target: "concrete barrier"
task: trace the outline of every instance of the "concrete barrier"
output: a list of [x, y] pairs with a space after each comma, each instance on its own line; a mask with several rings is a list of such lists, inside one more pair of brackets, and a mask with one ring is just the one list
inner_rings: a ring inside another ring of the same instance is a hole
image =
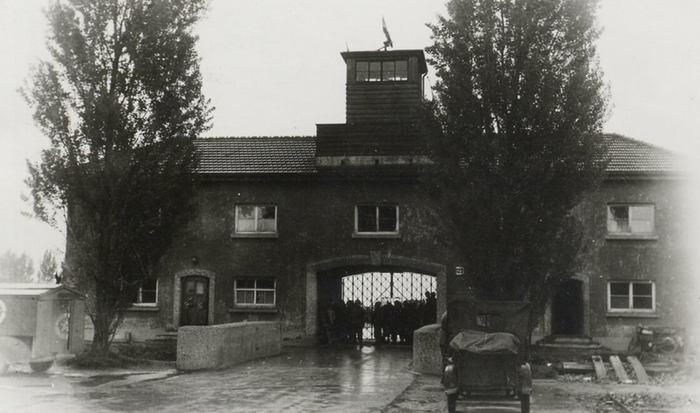
[[183, 326], [178, 329], [177, 350], [177, 368], [181, 370], [193, 370], [223, 368], [257, 358], [276, 355], [281, 353], [281, 330], [279, 322], [241, 322], [209, 326]]
[[422, 373], [435, 374], [442, 375], [442, 358], [439, 345], [440, 329], [440, 324], [431, 324], [414, 331], [413, 350], [413, 360], [412, 367], [414, 371]]

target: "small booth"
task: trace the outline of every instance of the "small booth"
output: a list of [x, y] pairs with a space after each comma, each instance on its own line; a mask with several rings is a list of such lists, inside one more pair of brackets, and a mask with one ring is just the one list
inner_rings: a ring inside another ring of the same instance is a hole
[[41, 372], [49, 369], [58, 355], [74, 354], [82, 350], [84, 341], [85, 296], [63, 285], [47, 284], [0, 284], [0, 374], [4, 373], [11, 364], [28, 362], [34, 371]]

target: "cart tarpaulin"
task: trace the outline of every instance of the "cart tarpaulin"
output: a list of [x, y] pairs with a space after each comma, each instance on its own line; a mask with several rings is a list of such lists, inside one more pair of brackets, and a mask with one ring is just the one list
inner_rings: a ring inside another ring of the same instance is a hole
[[520, 342], [517, 337], [512, 334], [499, 332], [497, 333], [486, 333], [478, 331], [469, 330], [458, 333], [450, 343], [450, 347], [456, 350], [465, 351], [476, 354], [518, 354], [519, 350]]

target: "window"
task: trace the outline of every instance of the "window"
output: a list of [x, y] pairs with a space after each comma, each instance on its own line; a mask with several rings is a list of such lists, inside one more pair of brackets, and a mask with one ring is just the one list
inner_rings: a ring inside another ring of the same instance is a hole
[[636, 281], [632, 282], [622, 281], [612, 281], [608, 283], [608, 305], [609, 311], [614, 312], [634, 311], [651, 312], [655, 311], [655, 283], [650, 281]]
[[260, 307], [274, 307], [276, 303], [276, 283], [275, 279], [269, 278], [264, 278], [256, 279], [253, 278], [249, 279], [239, 279], [235, 280], [234, 291], [235, 306]]
[[376, 62], [361, 61], [356, 63], [356, 81], [360, 82], [401, 81], [408, 81], [408, 61], [404, 60], [400, 60], [398, 61], [374, 61]]
[[358, 205], [356, 208], [356, 224], [355, 228], [357, 233], [389, 233], [394, 234], [399, 232], [399, 216], [398, 207], [394, 205]]
[[638, 204], [634, 205], [616, 204], [608, 204], [607, 229], [609, 234], [617, 235], [654, 234], [654, 204]]
[[277, 232], [277, 224], [276, 213], [277, 207], [274, 205], [236, 205], [235, 234], [273, 234]]
[[501, 315], [497, 314], [476, 314], [476, 326], [491, 329], [496, 329], [503, 328], [503, 323]]
[[133, 302], [133, 306], [156, 306], [157, 302], [157, 296], [158, 284], [157, 279], [148, 279], [144, 280], [139, 288], [136, 296]]

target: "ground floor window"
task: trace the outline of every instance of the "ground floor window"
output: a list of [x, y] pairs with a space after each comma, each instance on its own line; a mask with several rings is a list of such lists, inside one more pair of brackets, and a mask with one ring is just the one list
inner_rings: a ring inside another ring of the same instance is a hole
[[655, 283], [652, 281], [610, 281], [608, 284], [608, 309], [612, 312], [638, 311], [655, 312]]
[[157, 299], [158, 283], [157, 279], [145, 279], [141, 284], [135, 297], [133, 301], [133, 306], [157, 306]]
[[248, 278], [235, 280], [234, 293], [235, 305], [245, 307], [274, 307], [276, 304], [276, 280], [271, 278]]

